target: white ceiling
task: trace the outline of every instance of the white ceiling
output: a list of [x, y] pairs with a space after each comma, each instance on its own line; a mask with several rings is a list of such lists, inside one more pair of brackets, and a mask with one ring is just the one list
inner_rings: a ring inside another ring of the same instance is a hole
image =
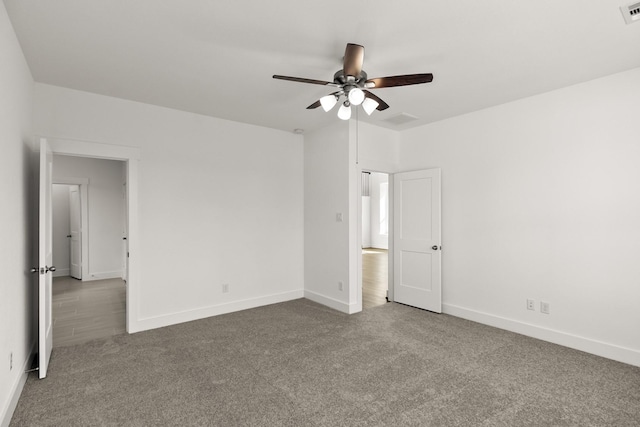
[[[618, 6], [634, 2], [610, 0], [483, 0], [434, 1], [422, 0], [327, 0], [311, 2], [300, 0], [55, 0], [4, 0], [5, 4], [34, 77], [35, 81], [289, 131], [297, 128], [313, 130], [337, 120], [336, 111], [306, 110], [307, 106], [333, 88], [271, 79], [274, 73], [329, 81], [341, 66], [346, 42], [365, 45], [364, 69], [370, 77], [429, 72], [435, 74], [433, 83], [409, 87], [379, 89], [374, 92], [392, 106], [367, 118], [362, 112], [359, 119], [394, 129], [405, 129], [633, 68], [640, 67], [640, 22], [626, 25]], [[403, 112], [420, 119], [399, 127], [383, 121]]]

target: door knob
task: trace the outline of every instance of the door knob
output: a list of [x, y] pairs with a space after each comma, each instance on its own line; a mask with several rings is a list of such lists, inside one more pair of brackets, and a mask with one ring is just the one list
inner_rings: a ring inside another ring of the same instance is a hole
[[56, 271], [56, 267], [54, 266], [50, 266], [52, 267], [45, 267], [47, 273], [48, 272], [54, 272]]
[[435, 245], [430, 249], [434, 250], [434, 251], [439, 249], [440, 248], [436, 245]]
[[36, 273], [40, 270], [37, 268], [31, 268], [30, 271], [31, 274]]
[[72, 235], [68, 235], [65, 237], [70, 238], [72, 237]]

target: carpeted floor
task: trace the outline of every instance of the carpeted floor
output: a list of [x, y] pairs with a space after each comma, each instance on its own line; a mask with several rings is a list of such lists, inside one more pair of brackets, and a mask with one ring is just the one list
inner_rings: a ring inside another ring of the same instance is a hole
[[36, 373], [29, 376], [10, 426], [172, 425], [267, 426], [367, 426], [372, 425], [461, 426], [640, 426], [640, 368], [612, 361], [446, 315], [438, 315], [394, 303], [385, 304], [356, 315], [347, 316], [307, 300], [298, 300], [130, 335], [121, 335], [80, 345], [54, 349], [47, 379], [38, 381]]

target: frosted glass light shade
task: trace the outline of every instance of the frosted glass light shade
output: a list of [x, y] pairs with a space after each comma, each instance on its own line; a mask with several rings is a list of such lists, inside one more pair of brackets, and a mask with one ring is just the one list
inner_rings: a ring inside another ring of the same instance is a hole
[[371, 115], [374, 110], [379, 106], [378, 102], [371, 98], [366, 98], [362, 104], [362, 107], [367, 114], [367, 115]]
[[343, 104], [340, 108], [338, 112], [338, 117], [343, 120], [349, 120], [351, 116], [351, 107], [348, 105]]
[[337, 102], [337, 97], [334, 95], [328, 95], [321, 98], [320, 97], [320, 102], [323, 109], [326, 112], [330, 111], [336, 104]]
[[359, 105], [363, 102], [365, 98], [365, 94], [364, 93], [361, 89], [357, 88], [354, 88], [349, 91], [348, 97], [349, 101], [352, 105]]

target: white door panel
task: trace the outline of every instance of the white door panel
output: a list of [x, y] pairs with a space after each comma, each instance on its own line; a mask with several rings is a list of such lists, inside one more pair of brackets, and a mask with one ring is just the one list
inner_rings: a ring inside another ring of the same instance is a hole
[[395, 174], [394, 179], [394, 300], [401, 303], [440, 313], [441, 309], [441, 216], [440, 211], [441, 207], [440, 172], [439, 168]]
[[39, 191], [39, 291], [39, 317], [38, 321], [39, 341], [39, 378], [45, 378], [52, 350], [52, 272], [55, 268], [52, 264], [52, 173], [53, 157], [51, 149], [45, 139], [40, 139]]

